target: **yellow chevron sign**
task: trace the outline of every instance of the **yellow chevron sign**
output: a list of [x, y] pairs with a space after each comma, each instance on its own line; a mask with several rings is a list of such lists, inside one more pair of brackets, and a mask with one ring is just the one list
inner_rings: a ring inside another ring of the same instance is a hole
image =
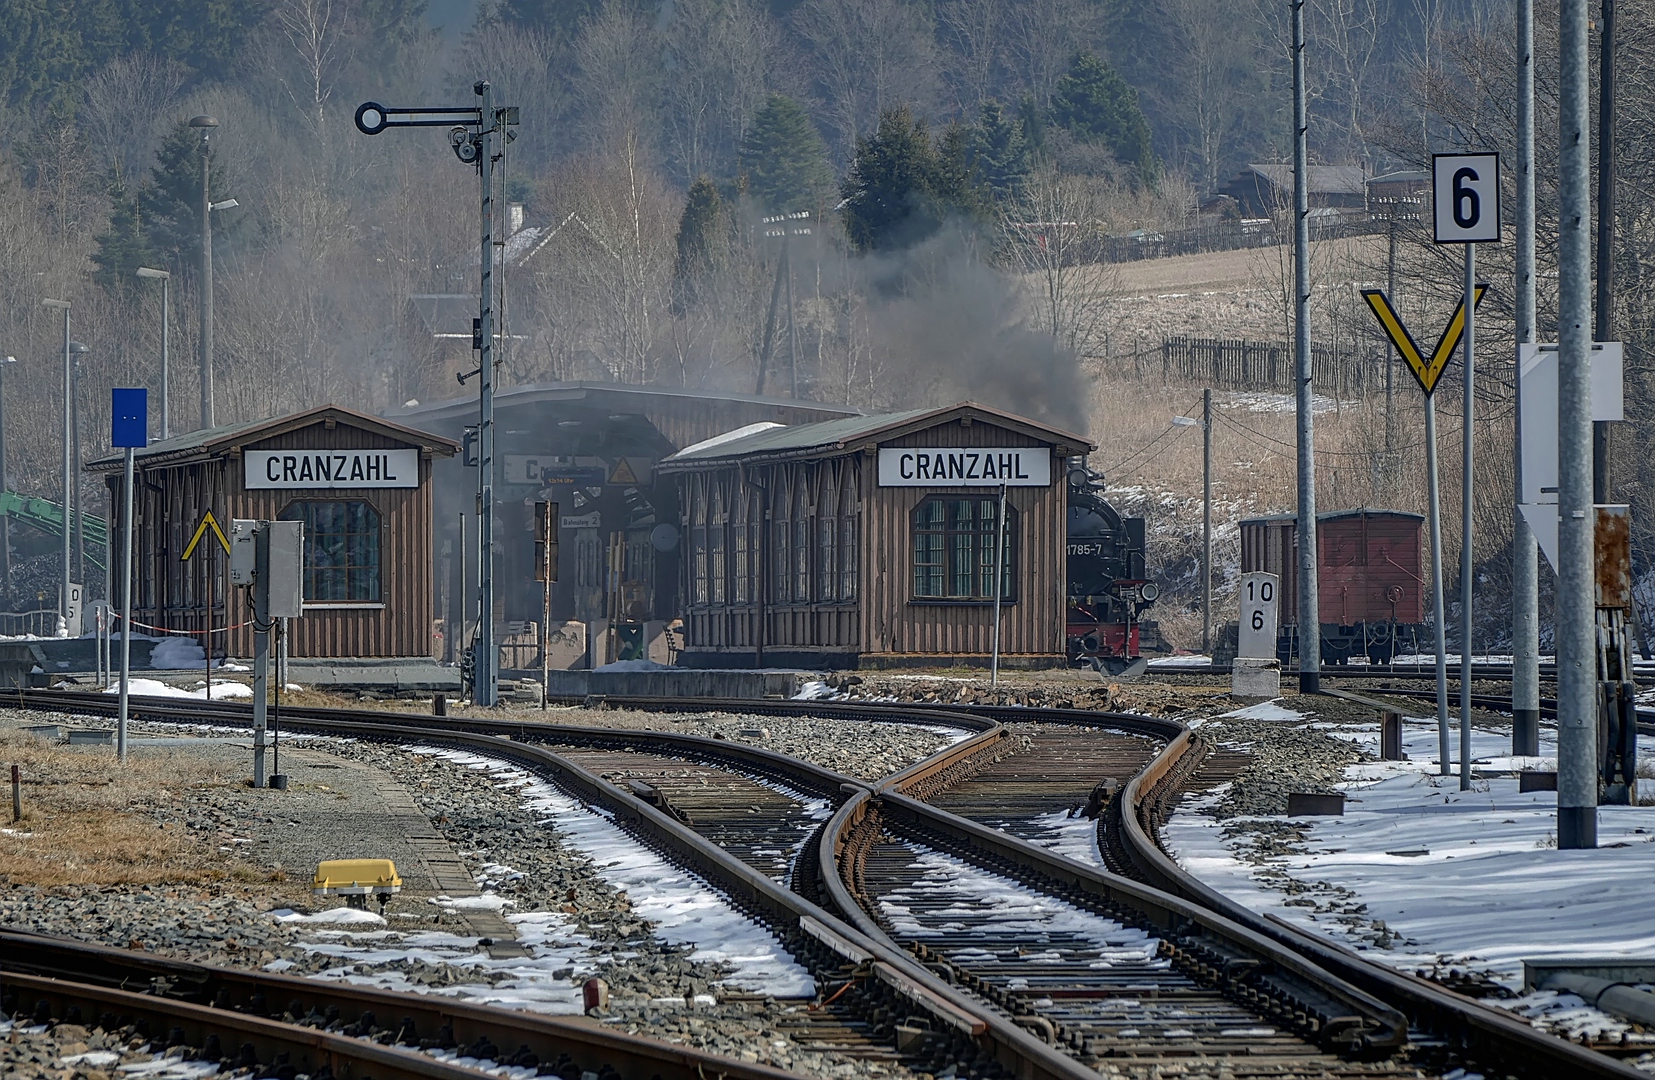
[[[1429, 357], [1424, 356], [1381, 289], [1362, 290], [1362, 294], [1388, 337], [1398, 350], [1427, 395], [1431, 394], [1464, 333], [1465, 321], [1463, 297]], [[1480, 283], [1475, 287], [1474, 304], [1479, 306], [1489, 286]]]
[[181, 557], [181, 561], [189, 560], [194, 551], [210, 527], [226, 554], [230, 553], [229, 542], [210, 510], [205, 513], [201, 522], [195, 531]]

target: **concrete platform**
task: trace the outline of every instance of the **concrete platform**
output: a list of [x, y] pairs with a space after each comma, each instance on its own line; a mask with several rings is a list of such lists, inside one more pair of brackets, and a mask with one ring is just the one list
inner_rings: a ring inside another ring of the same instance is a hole
[[[773, 670], [731, 670], [667, 668], [646, 670], [594, 671], [550, 671], [548, 695], [553, 700], [580, 700], [594, 696], [635, 697], [693, 697], [747, 699], [784, 698], [794, 696], [813, 674], [801, 671]], [[540, 671], [514, 671], [501, 674], [539, 681]]]
[[[458, 693], [462, 687], [458, 667], [445, 666], [428, 659], [415, 657], [382, 659], [342, 658], [332, 659], [288, 658], [287, 677], [290, 682], [320, 688], [343, 688], [389, 692], [412, 691]], [[238, 661], [246, 664], [251, 668], [251, 661]]]

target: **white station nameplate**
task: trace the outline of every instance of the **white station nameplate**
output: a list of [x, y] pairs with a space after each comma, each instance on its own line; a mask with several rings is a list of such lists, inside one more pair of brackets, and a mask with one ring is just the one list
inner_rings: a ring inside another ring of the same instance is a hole
[[998, 487], [1002, 484], [1013, 487], [1050, 486], [1052, 450], [1045, 447], [967, 447], [897, 448], [881, 447], [878, 452], [878, 485], [894, 487]]
[[419, 485], [419, 451], [415, 449], [362, 449], [340, 450], [316, 450], [244, 451], [244, 484], [247, 489], [326, 489], [413, 488]]

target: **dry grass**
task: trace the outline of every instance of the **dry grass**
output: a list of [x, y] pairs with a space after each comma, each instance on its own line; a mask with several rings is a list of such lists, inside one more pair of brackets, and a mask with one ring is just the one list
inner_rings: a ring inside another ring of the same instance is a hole
[[18, 732], [0, 732], [0, 764], [22, 766], [24, 819], [14, 824], [6, 805], [0, 837], [0, 881], [25, 882], [42, 886], [191, 883], [247, 877], [254, 872], [208, 842], [192, 837], [177, 817], [191, 793], [240, 783], [240, 776], [229, 776], [215, 764], [185, 752], [151, 749], [130, 754], [126, 766], [119, 765], [113, 749], [94, 747], [67, 748]]

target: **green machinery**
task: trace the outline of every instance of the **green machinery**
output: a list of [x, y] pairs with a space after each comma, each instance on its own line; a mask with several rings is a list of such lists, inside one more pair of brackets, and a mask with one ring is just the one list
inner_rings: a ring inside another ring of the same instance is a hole
[[[0, 493], [0, 515], [31, 526], [53, 536], [62, 537], [65, 527], [65, 515], [62, 506], [48, 500], [26, 496], [7, 490]], [[100, 569], [104, 569], [103, 555], [107, 544], [107, 527], [104, 518], [85, 513], [83, 525], [87, 547], [86, 559]]]

